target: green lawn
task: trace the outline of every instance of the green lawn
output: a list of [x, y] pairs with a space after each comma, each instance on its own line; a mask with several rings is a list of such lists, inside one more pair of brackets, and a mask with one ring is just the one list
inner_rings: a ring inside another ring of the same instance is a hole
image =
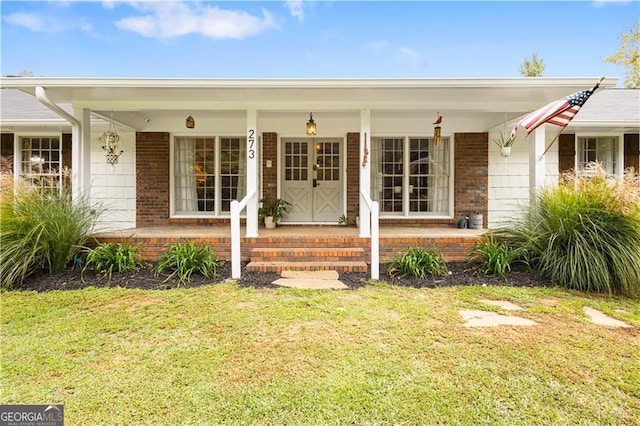
[[[65, 404], [65, 424], [360, 424], [640, 424], [640, 300], [596, 296], [556, 289], [489, 287], [411, 289], [375, 284], [356, 290], [327, 292], [241, 288], [231, 283], [188, 289], [153, 291], [90, 288], [85, 290], [47, 293], [2, 292], [1, 404]], [[482, 298], [510, 300], [526, 309], [518, 314], [541, 323], [536, 328], [464, 328], [458, 309], [466, 308], [502, 311], [478, 301]], [[586, 304], [634, 325], [633, 329], [609, 329], [589, 323], [581, 310]]]

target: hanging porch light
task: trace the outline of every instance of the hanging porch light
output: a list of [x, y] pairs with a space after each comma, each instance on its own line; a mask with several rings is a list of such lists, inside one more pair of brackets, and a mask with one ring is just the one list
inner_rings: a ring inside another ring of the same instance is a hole
[[317, 133], [317, 129], [316, 124], [313, 119], [312, 113], [310, 113], [310, 118], [309, 120], [306, 124], [306, 134], [309, 136], [315, 136]]

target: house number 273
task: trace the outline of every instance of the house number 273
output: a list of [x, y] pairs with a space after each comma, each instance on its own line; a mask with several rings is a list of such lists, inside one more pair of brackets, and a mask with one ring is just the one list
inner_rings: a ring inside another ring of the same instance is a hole
[[247, 155], [249, 159], [251, 159], [255, 158], [255, 130], [253, 129], [249, 129], [248, 134], [248, 146]]

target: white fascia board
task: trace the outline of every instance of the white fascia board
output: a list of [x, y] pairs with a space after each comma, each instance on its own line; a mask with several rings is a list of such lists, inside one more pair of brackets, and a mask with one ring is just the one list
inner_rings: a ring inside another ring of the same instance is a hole
[[[526, 78], [522, 77], [502, 78], [426, 78], [422, 79], [404, 78], [363, 78], [307, 79], [303, 78], [295, 79], [227, 79], [205, 78], [96, 78], [36, 77], [1, 77], [0, 82], [0, 87], [7, 88], [22, 88], [26, 89], [38, 86], [67, 88], [78, 87], [123, 87], [154, 88], [171, 87], [176, 88], [227, 87], [250, 88], [262, 87], [267, 88], [293, 88], [297, 87], [306, 88], [328, 87], [335, 88], [377, 88], [438, 87], [442, 88], [487, 87], [554, 87], [573, 86], [588, 87], [598, 81], [599, 77], [553, 78]], [[607, 78], [601, 83], [601, 87], [613, 87], [617, 85], [619, 78]]]

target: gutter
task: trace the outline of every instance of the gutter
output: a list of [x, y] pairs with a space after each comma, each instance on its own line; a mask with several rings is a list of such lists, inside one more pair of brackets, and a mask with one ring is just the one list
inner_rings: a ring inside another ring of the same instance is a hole
[[51, 101], [48, 97], [44, 88], [38, 85], [35, 89], [35, 97], [45, 106], [61, 117], [68, 121], [74, 128], [74, 130], [79, 130], [81, 126], [80, 121], [75, 117], [67, 112], [59, 106]]

